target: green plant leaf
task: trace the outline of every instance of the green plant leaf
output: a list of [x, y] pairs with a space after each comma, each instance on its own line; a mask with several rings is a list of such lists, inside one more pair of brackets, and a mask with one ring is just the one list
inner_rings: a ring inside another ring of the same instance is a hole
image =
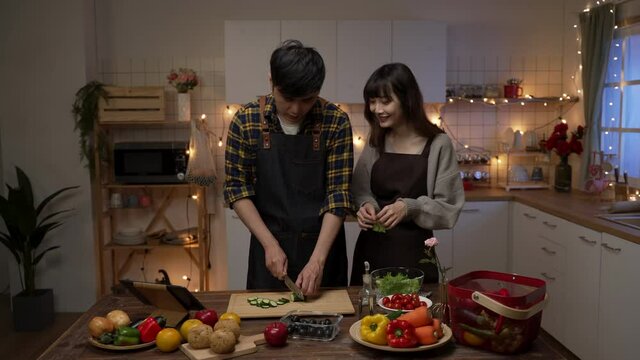
[[21, 263], [21, 259], [19, 254], [17, 250], [18, 246], [13, 240], [12, 242], [12, 238], [5, 233], [0, 232], [0, 242], [5, 245], [14, 256], [19, 266]]
[[58, 248], [60, 248], [60, 246], [53, 246], [45, 250], [35, 257], [32, 263], [34, 266], [38, 264], [41, 260], [44, 255], [48, 252], [54, 250]]
[[45, 221], [49, 220], [58, 215], [69, 212], [75, 210], [73, 209], [67, 209], [59, 211], [49, 214], [45, 217], [39, 221], [38, 226], [42, 226], [42, 225]]
[[46, 235], [51, 231], [58, 227], [63, 223], [59, 222], [55, 222], [53, 223], [48, 223], [37, 227], [33, 232], [29, 238], [29, 242], [28, 242], [33, 249], [37, 248], [41, 243]]
[[62, 193], [72, 189], [76, 189], [80, 187], [78, 186], [69, 186], [71, 187], [66, 187], [59, 190], [53, 193], [46, 198], [40, 203], [35, 211], [37, 216], [39, 216], [41, 212], [48, 203], [56, 197]]

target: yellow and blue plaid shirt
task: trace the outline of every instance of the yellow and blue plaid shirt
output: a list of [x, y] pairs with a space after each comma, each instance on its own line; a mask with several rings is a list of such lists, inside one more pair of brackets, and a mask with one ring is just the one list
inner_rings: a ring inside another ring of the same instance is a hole
[[[324, 105], [318, 100], [309, 112], [301, 125], [300, 134], [311, 135], [313, 128], [313, 119], [322, 118], [321, 133], [321, 138], [324, 142], [327, 153], [326, 162], [326, 197], [323, 205], [319, 212], [319, 216], [328, 211], [333, 214], [342, 217], [354, 210], [352, 195], [350, 190], [353, 165], [353, 154], [352, 131], [347, 114], [331, 102]], [[254, 101], [246, 105], [236, 113], [229, 127], [225, 156], [225, 174], [224, 193], [225, 203], [230, 204], [243, 198], [255, 196], [255, 188], [256, 156], [260, 140], [261, 127], [258, 101]], [[267, 95], [264, 114], [269, 126], [270, 133], [284, 133], [277, 117], [273, 96]]]

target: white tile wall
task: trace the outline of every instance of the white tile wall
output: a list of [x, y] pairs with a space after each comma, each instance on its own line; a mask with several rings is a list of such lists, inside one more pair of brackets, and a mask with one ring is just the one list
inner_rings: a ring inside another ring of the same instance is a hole
[[[217, 143], [219, 138], [226, 142], [227, 126], [239, 104], [227, 104], [224, 99], [225, 93], [224, 57], [173, 57], [140, 59], [121, 58], [115, 59], [100, 59], [100, 76], [103, 83], [121, 86], [165, 86], [167, 98], [166, 120], [176, 120], [176, 91], [166, 82], [166, 76], [172, 68], [189, 67], [196, 71], [201, 83], [191, 92], [192, 116], [197, 117], [206, 113], [209, 127], [216, 135], [211, 139], [216, 156], [216, 163], [219, 175], [223, 177], [224, 163], [224, 146], [219, 148]], [[477, 100], [472, 104], [462, 101], [447, 103], [441, 110], [442, 125], [459, 149], [465, 145], [497, 153], [501, 134], [508, 128], [524, 131], [535, 130], [541, 139], [543, 134], [548, 136], [557, 118], [567, 111], [571, 106], [545, 106], [541, 104], [517, 104], [489, 105]], [[575, 95], [575, 89], [562, 89], [562, 62], [560, 56], [509, 56], [483, 57], [463, 56], [448, 59], [447, 78], [448, 87], [466, 84], [480, 85], [497, 84], [501, 87], [510, 77], [523, 79], [522, 85], [524, 93], [537, 97], [559, 96], [563, 93]], [[186, 140], [189, 136], [189, 129], [166, 129], [138, 130], [115, 133], [119, 140]], [[349, 114], [352, 124], [356, 160], [368, 136], [368, 126], [363, 114], [364, 104], [339, 104]], [[228, 105], [232, 113], [226, 110]], [[218, 191], [222, 185], [218, 182]]]

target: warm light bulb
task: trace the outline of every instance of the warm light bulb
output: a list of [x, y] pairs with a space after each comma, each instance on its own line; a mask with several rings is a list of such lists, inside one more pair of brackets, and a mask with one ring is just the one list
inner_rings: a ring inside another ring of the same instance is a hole
[[520, 102], [520, 103], [523, 107], [525, 104], [524, 102]]
[[469, 145], [465, 144], [464, 147], [466, 149], [468, 149]]
[[195, 195], [191, 195], [191, 198], [195, 200], [199, 199], [198, 198], [198, 195], [194, 194]]
[[199, 292], [199, 289], [197, 288], [193, 291], [195, 292]]
[[502, 162], [501, 159], [498, 159], [497, 162], [500, 163]]
[[618, 57], [614, 57], [613, 60], [616, 61], [618, 60]]
[[564, 125], [565, 124], [567, 123], [566, 119], [562, 118], [561, 121]]
[[483, 98], [483, 101], [486, 102], [488, 101], [488, 98]]
[[575, 24], [574, 23], [573, 28], [577, 28], [578, 26], [579, 25]]
[[450, 98], [448, 101], [451, 103], [453, 103], [454, 100], [452, 99], [454, 98]]
[[232, 114], [232, 110], [228, 104], [226, 107], [226, 111], [228, 114]]
[[222, 137], [220, 137], [218, 142], [218, 146], [220, 147], [224, 146], [223, 145]]
[[471, 98], [470, 103], [473, 103], [475, 101], [472, 99]]
[[183, 275], [182, 278], [183, 280], [187, 280], [188, 278], [188, 276], [187, 275]]
[[204, 113], [201, 115], [201, 119], [204, 120], [206, 119], [206, 115]]
[[605, 131], [605, 135], [608, 135], [610, 133], [607, 131]]
[[545, 107], [548, 106], [547, 102], [544, 102], [543, 104]]
[[190, 150], [188, 148], [185, 152], [187, 155], [190, 154]]

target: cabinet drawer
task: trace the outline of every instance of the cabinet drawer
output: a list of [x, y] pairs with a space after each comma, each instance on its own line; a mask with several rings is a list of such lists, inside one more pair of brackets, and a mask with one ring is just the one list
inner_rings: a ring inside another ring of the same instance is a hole
[[542, 273], [546, 272], [549, 273], [564, 273], [564, 270], [566, 262], [566, 248], [541, 235], [537, 237], [537, 238], [531, 255], [540, 266], [539, 270]]

